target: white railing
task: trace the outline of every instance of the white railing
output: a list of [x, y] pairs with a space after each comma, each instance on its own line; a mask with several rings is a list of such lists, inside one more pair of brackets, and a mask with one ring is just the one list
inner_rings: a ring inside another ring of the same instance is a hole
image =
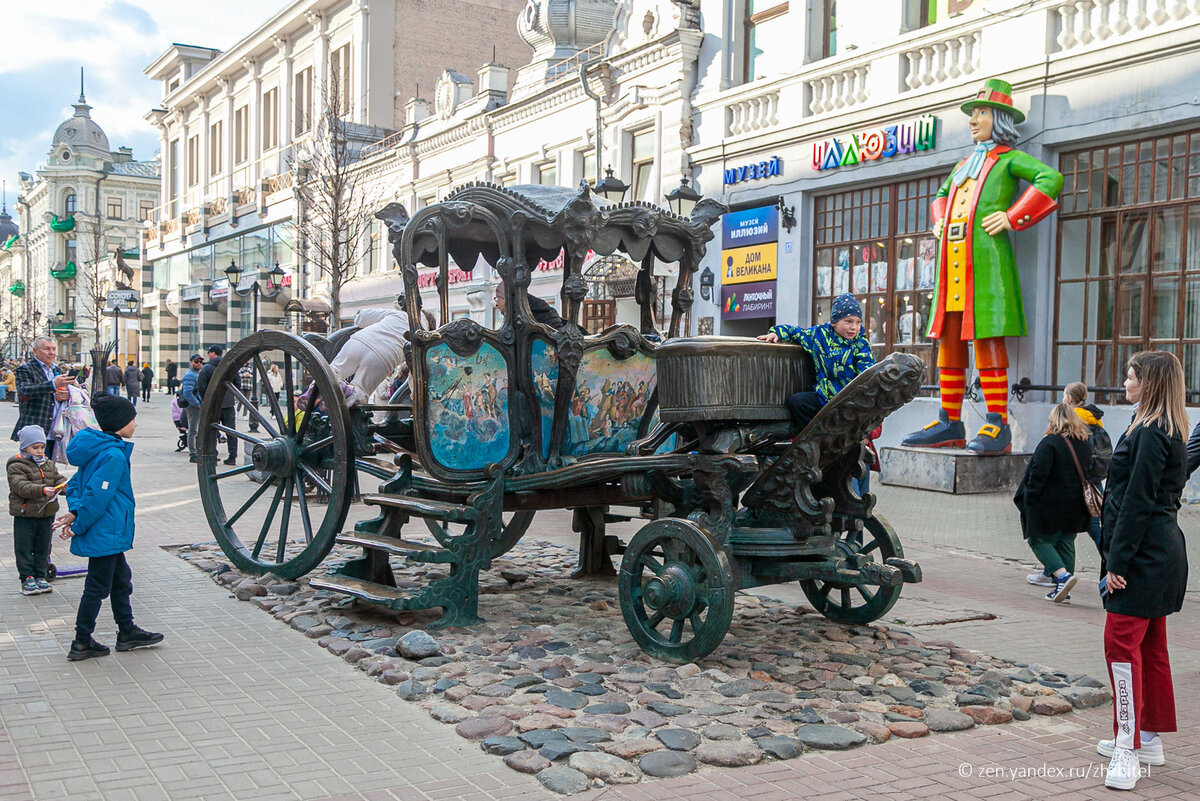
[[906, 85], [913, 90], [967, 78], [978, 72], [980, 63], [981, 32], [977, 30], [958, 35], [942, 41], [929, 43], [903, 53], [907, 68]]
[[1074, 0], [1060, 4], [1055, 10], [1058, 17], [1059, 31], [1056, 41], [1062, 51], [1066, 51], [1166, 26], [1172, 22], [1200, 15], [1200, 0]]
[[777, 89], [759, 95], [740, 99], [730, 102], [726, 108], [726, 135], [733, 136], [766, 129], [778, 125], [779, 93]]
[[815, 115], [846, 108], [865, 102], [868, 98], [866, 83], [869, 76], [869, 65], [864, 64], [842, 69], [824, 76], [805, 81], [810, 95], [809, 110], [811, 114]]

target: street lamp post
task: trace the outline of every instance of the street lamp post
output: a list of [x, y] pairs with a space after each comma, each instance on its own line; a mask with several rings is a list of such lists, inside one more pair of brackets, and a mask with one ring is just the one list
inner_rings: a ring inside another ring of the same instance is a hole
[[[224, 271], [228, 279], [230, 292], [242, 297], [250, 296], [252, 308], [252, 331], [258, 330], [259, 318], [259, 296], [268, 300], [275, 298], [282, 289], [281, 279], [285, 274], [277, 262], [268, 272], [264, 288], [257, 278], [244, 290], [240, 285], [244, 270], [231, 259], [230, 265]], [[252, 370], [251, 403], [257, 408], [259, 394], [259, 379], [257, 370]], [[258, 424], [254, 415], [250, 415], [249, 428], [251, 432], [258, 432]]]

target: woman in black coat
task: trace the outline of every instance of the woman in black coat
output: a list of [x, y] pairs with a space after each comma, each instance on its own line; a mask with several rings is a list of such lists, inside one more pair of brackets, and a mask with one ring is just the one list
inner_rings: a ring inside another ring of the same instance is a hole
[[1114, 740], [1100, 741], [1097, 752], [1112, 757], [1104, 784], [1115, 789], [1133, 789], [1140, 775], [1139, 764], [1164, 765], [1162, 741], [1158, 733], [1177, 731], [1172, 679], [1167, 648], [1165, 617], [1180, 610], [1188, 581], [1185, 544], [1176, 517], [1187, 476], [1185, 438], [1188, 427], [1182, 368], [1177, 358], [1169, 352], [1153, 351], [1136, 354], [1130, 358], [1125, 386], [1127, 398], [1138, 405], [1134, 420], [1115, 448], [1110, 467], [1102, 518], [1102, 595], [1107, 613], [1104, 644], [1114, 696]]
[[1031, 458], [1024, 476], [1014, 496], [1014, 502], [1020, 510], [1023, 534], [1043, 567], [1045, 575], [1052, 577], [1055, 585], [1045, 597], [1056, 604], [1065, 602], [1077, 581], [1075, 575], [1075, 541], [1077, 533], [1088, 529], [1090, 518], [1084, 499], [1082, 481], [1072, 458], [1072, 450], [1081, 466], [1089, 464], [1091, 456], [1088, 428], [1067, 404], [1060, 404], [1051, 410], [1047, 431]]

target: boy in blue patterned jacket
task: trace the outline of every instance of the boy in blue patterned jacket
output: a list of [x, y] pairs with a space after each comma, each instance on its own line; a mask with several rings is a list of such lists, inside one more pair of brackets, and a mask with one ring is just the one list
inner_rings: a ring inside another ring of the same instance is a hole
[[786, 406], [795, 425], [802, 431], [826, 403], [857, 376], [875, 363], [869, 343], [863, 331], [863, 309], [858, 300], [849, 292], [836, 297], [833, 303], [829, 322], [809, 328], [786, 325], [774, 325], [767, 334], [759, 336], [758, 340], [799, 344], [812, 356], [817, 381], [815, 390], [795, 393], [787, 399]]

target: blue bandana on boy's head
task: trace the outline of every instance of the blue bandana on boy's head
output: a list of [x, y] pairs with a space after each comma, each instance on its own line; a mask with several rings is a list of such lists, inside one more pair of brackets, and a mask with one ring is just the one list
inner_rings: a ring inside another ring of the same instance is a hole
[[847, 317], [856, 316], [862, 319], [863, 315], [863, 309], [859, 301], [851, 293], [845, 293], [835, 298], [832, 305], [830, 317], [830, 322], [835, 323]]

